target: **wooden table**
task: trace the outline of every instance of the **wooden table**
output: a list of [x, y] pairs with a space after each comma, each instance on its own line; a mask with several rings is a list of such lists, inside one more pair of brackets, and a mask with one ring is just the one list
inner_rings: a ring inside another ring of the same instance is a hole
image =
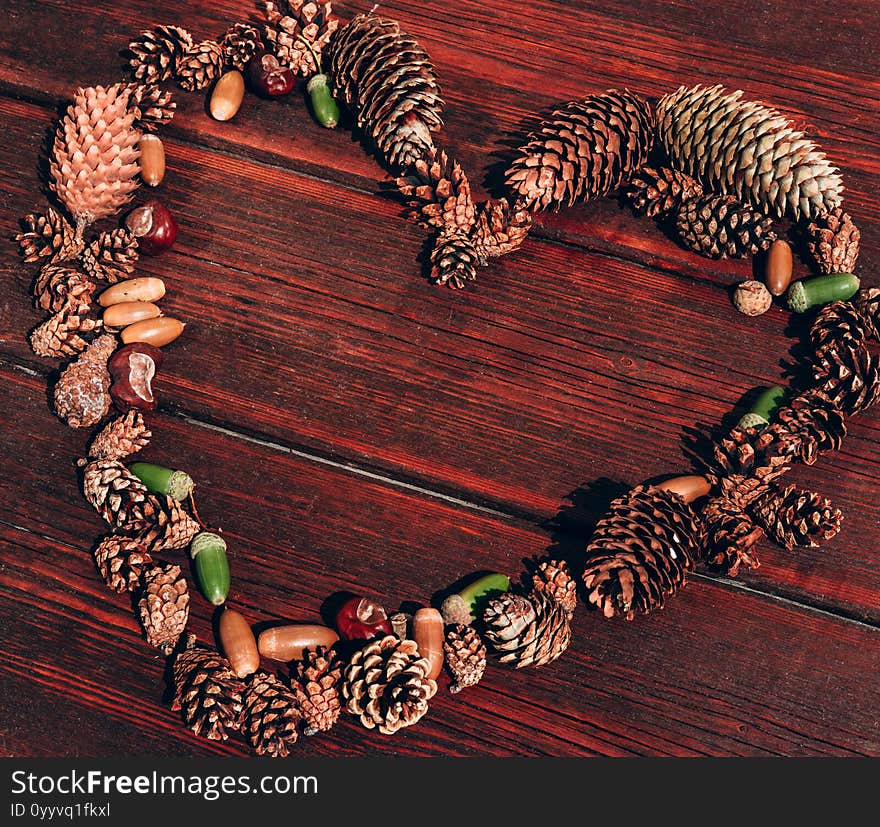
[[[178, 116], [164, 133], [170, 170], [158, 193], [179, 218], [181, 239], [168, 255], [140, 261], [138, 274], [162, 276], [169, 286], [163, 308], [188, 322], [184, 337], [168, 349], [148, 459], [187, 468], [197, 480], [200, 512], [227, 536], [234, 579], [230, 602], [255, 622], [320, 620], [322, 603], [339, 591], [371, 594], [395, 611], [403, 601], [425, 602], [456, 579], [483, 568], [519, 575], [523, 560], [554, 551], [576, 562], [609, 499], [643, 480], [695, 468], [691, 445], [738, 416], [737, 402], [755, 385], [785, 383], [804, 324], [779, 306], [753, 320], [734, 312], [728, 287], [751, 272], [748, 261], [710, 261], [690, 254], [611, 198], [543, 216], [521, 250], [480, 272], [478, 282], [461, 293], [432, 286], [424, 272], [425, 231], [406, 221], [381, 169], [348, 130], [326, 131], [313, 122], [299, 93], [273, 103], [250, 97], [230, 124], [212, 121], [199, 94], [179, 94]], [[788, 552], [765, 540], [759, 549], [762, 566], [733, 580], [700, 572], [664, 610], [629, 623], [579, 608], [571, 649], [550, 667], [514, 671], [492, 664], [481, 686], [452, 697], [444, 681], [424, 721], [391, 739], [366, 730], [348, 715], [326, 736], [300, 740], [297, 755], [536, 756], [843, 756], [879, 754], [880, 566], [877, 559], [880, 426], [875, 410], [854, 418], [842, 451], [790, 476], [832, 497], [846, 515], [843, 532], [823, 549]], [[801, 4], [761, 2], [478, 2], [474, 0], [401, 0], [380, 8], [420, 40], [436, 63], [447, 104], [441, 141], [461, 162], [482, 196], [530, 117], [566, 100], [620, 86], [654, 97], [683, 84], [719, 82], [777, 105], [815, 136], [844, 173], [847, 207], [862, 229], [861, 277], [876, 284], [880, 252], [880, 96], [877, 4], [864, 0]], [[1, 753], [20, 756], [247, 755], [243, 741], [209, 742], [186, 732], [164, 698], [163, 659], [143, 642], [127, 598], [107, 591], [89, 553], [106, 529], [79, 493], [75, 464], [88, 438], [52, 416], [46, 390], [60, 364], [33, 356], [24, 334], [41, 320], [27, 297], [34, 271], [4, 242], [0, 403], [0, 539]], [[78, 85], [113, 83], [124, 73], [119, 51], [144, 27], [175, 22], [208, 39], [253, 12], [247, 2], [4, 0], [0, 4], [0, 165], [3, 238], [14, 236], [20, 216], [43, 207], [38, 156], [59, 109]], [[211, 640], [211, 606], [193, 597], [191, 630]], [[369, 5], [345, 2], [336, 11], [346, 20]]]

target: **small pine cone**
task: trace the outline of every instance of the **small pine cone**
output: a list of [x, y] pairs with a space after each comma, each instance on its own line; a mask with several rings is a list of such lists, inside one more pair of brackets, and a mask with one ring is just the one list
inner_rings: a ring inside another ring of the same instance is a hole
[[134, 117], [134, 126], [142, 131], [153, 132], [169, 123], [173, 119], [177, 105], [170, 91], [166, 91], [154, 83], [142, 83], [134, 82], [126, 85], [126, 89], [129, 93], [128, 106]]
[[206, 40], [195, 44], [180, 57], [175, 67], [175, 78], [180, 87], [188, 92], [204, 90], [222, 74], [225, 58], [224, 49], [215, 41]]
[[645, 614], [664, 605], [665, 597], [675, 593], [686, 584], [687, 574], [694, 568], [694, 559], [701, 557], [705, 542], [705, 527], [703, 521], [679, 495], [648, 485], [640, 485], [612, 502], [609, 510], [599, 521], [587, 549], [587, 559], [583, 579], [590, 603], [600, 608], [606, 617], [620, 615], [631, 621], [637, 612]]
[[710, 258], [740, 258], [752, 255], [767, 248], [775, 238], [771, 218], [750, 207], [743, 205], [733, 196], [709, 195], [688, 200], [683, 203], [676, 216], [676, 226], [681, 240], [688, 249]]
[[447, 285], [451, 288], [462, 289], [468, 281], [476, 280], [477, 254], [471, 241], [466, 234], [456, 231], [449, 233], [442, 233], [436, 238], [431, 255], [432, 270], [430, 275], [437, 285]]
[[443, 102], [430, 58], [415, 39], [401, 31], [397, 22], [360, 13], [339, 31], [328, 47], [330, 72], [335, 90], [341, 102], [355, 113], [357, 124], [373, 141], [388, 164], [404, 171], [418, 160], [430, 157], [435, 150], [431, 133], [441, 129]]
[[701, 197], [704, 193], [701, 185], [689, 175], [678, 170], [668, 167], [654, 168], [645, 165], [630, 181], [627, 194], [634, 210], [639, 214], [661, 221], [676, 215], [682, 203]]
[[239, 71], [243, 71], [252, 58], [262, 49], [262, 42], [259, 30], [251, 24], [239, 22], [229, 27], [219, 43], [223, 47], [226, 65]]
[[112, 460], [119, 460], [138, 452], [147, 447], [152, 435], [139, 411], [133, 409], [123, 416], [118, 417], [110, 422], [95, 436], [90, 445], [88, 453], [89, 459]]
[[304, 734], [310, 736], [320, 732], [329, 731], [336, 722], [341, 711], [339, 687], [342, 676], [342, 663], [333, 651], [322, 645], [314, 649], [306, 649], [301, 660], [297, 662], [291, 675], [291, 682], [305, 725]]
[[849, 214], [839, 206], [829, 212], [820, 213], [806, 228], [808, 250], [821, 273], [853, 273], [859, 252], [860, 232]]
[[260, 671], [254, 674], [249, 681], [243, 695], [243, 730], [251, 746], [258, 755], [267, 755], [278, 758], [284, 758], [289, 755], [290, 749], [296, 742], [298, 737], [297, 726], [301, 718], [296, 697], [278, 678], [266, 672]]
[[654, 116], [647, 102], [628, 91], [609, 90], [604, 93], [574, 101], [555, 111], [527, 139], [506, 174], [506, 183], [529, 210], [539, 210], [569, 206], [577, 201], [608, 195], [625, 182], [644, 165], [654, 140]]
[[398, 177], [395, 184], [406, 199], [411, 211], [410, 216], [424, 226], [450, 232], [458, 230], [466, 234], [470, 232], [475, 220], [475, 210], [469, 182], [460, 164], [443, 150], [439, 150], [432, 157], [417, 160], [409, 175]]
[[56, 414], [74, 428], [90, 427], [96, 424], [106, 415], [111, 403], [109, 392], [111, 380], [106, 364], [116, 347], [116, 338], [105, 333], [96, 339], [77, 360], [70, 364], [62, 373], [54, 389], [54, 403]]
[[544, 594], [536, 592], [527, 597], [512, 593], [506, 593], [489, 601], [482, 617], [484, 638], [499, 656], [499, 662], [513, 664], [516, 669], [531, 665], [540, 666], [554, 661], [567, 649], [571, 638], [571, 630], [569, 616], [560, 603]]
[[447, 627], [444, 645], [445, 664], [455, 682], [448, 688], [451, 693], [456, 694], [465, 688], [477, 685], [484, 675], [487, 663], [487, 650], [478, 632], [472, 625], [454, 624]]
[[810, 327], [810, 339], [815, 354], [820, 360], [830, 351], [853, 348], [866, 341], [872, 334], [870, 323], [862, 312], [850, 301], [836, 301], [825, 305], [819, 310]]
[[29, 338], [30, 345], [35, 354], [43, 357], [56, 358], [75, 355], [85, 350], [89, 344], [82, 335], [93, 331], [102, 325], [100, 320], [86, 315], [90, 307], [90, 297], [82, 293], [78, 295], [68, 295], [66, 303], [62, 309], [32, 331]]
[[185, 510], [182, 504], [170, 497], [155, 497], [151, 495], [150, 502], [152, 506], [151, 512], [155, 515], [155, 523], [144, 531], [141, 538], [148, 548], [154, 553], [166, 550], [179, 550], [188, 547], [194, 537], [201, 531], [201, 527]]
[[153, 561], [144, 543], [137, 537], [129, 537], [113, 534], [103, 539], [94, 551], [95, 560], [99, 571], [110, 589], [118, 593], [135, 590], [144, 571]]
[[437, 682], [427, 677], [431, 667], [428, 659], [420, 657], [415, 641], [398, 639], [394, 634], [374, 639], [353, 654], [344, 672], [341, 687], [341, 696], [348, 712], [358, 716], [362, 724], [369, 729], [378, 728], [380, 733], [389, 735], [420, 720], [428, 711], [428, 701], [436, 694]]
[[137, 531], [151, 527], [157, 518], [157, 500], [150, 495], [143, 483], [118, 460], [93, 460], [86, 465], [84, 473], [83, 486], [85, 497], [108, 523], [118, 528], [133, 531]]
[[840, 530], [843, 514], [828, 499], [819, 494], [790, 484], [786, 487], [774, 486], [751, 508], [754, 518], [769, 536], [789, 551], [797, 547], [817, 547], [824, 541], [833, 538]]
[[541, 562], [537, 567], [533, 575], [533, 591], [547, 595], [558, 603], [570, 618], [573, 614], [577, 603], [577, 589], [576, 582], [572, 577], [567, 563], [563, 560], [548, 559]]
[[15, 238], [19, 245], [25, 262], [30, 263], [42, 260], [51, 264], [70, 260], [76, 258], [83, 246], [83, 239], [77, 235], [73, 226], [55, 208], [49, 207], [45, 215], [37, 214], [29, 214], [22, 221], [23, 231], [17, 234]]
[[756, 463], [755, 439], [762, 429], [761, 427], [744, 427], [736, 426], [727, 434], [719, 439], [713, 446], [713, 462], [708, 468], [717, 475], [734, 474], [748, 474], [754, 467]]
[[871, 287], [860, 291], [856, 298], [856, 304], [859, 311], [862, 315], [864, 325], [868, 334], [875, 342], [880, 340], [880, 288], [876, 287]]
[[788, 462], [799, 461], [807, 465], [814, 464], [822, 452], [838, 450], [847, 431], [843, 414], [834, 401], [821, 391], [811, 390], [794, 398], [777, 412], [776, 419], [755, 439], [755, 449], [768, 458], [781, 458]]
[[303, 40], [310, 46], [320, 60], [323, 51], [339, 27], [339, 20], [332, 17], [331, 2], [315, 2], [311, 0], [276, 0], [276, 2], [261, 2], [267, 23], [265, 31], [267, 42], [280, 63], [290, 67], [294, 73], [308, 76], [320, 71]]
[[755, 524], [745, 511], [743, 505], [734, 498], [717, 497], [708, 501], [701, 512], [706, 525], [708, 538], [703, 559], [714, 571], [734, 577], [738, 574], [741, 564], [753, 570], [760, 565], [755, 548], [756, 544], [765, 536], [761, 527]]
[[158, 648], [166, 655], [172, 652], [185, 628], [189, 617], [189, 594], [186, 581], [178, 565], [153, 565], [145, 570], [143, 576], [144, 587], [138, 604], [140, 621], [148, 643]]
[[475, 225], [471, 233], [471, 239], [480, 265], [486, 266], [491, 258], [499, 257], [518, 249], [524, 241], [532, 225], [532, 214], [518, 202], [511, 207], [506, 197], [496, 200], [492, 199], [482, 203], [477, 210]]
[[136, 238], [124, 227], [110, 231], [102, 232], [81, 254], [82, 264], [87, 273], [97, 280], [104, 280], [112, 284], [129, 277], [134, 270], [138, 257], [138, 246]]
[[194, 733], [212, 740], [227, 740], [228, 730], [239, 730], [242, 722], [243, 696], [245, 685], [234, 673], [228, 661], [213, 650], [202, 648], [189, 648], [176, 656], [173, 667], [175, 694], [172, 709], [182, 711], [184, 722]]
[[693, 176], [706, 188], [781, 217], [787, 214], [791, 219], [812, 218], [839, 205], [843, 188], [838, 170], [829, 163], [825, 155], [780, 113], [757, 102], [741, 100], [742, 92], [727, 93], [721, 86], [687, 88], [683, 86], [659, 100], [657, 107], [657, 135], [673, 166]]
[[52, 313], [59, 313], [71, 307], [84, 307], [87, 313], [96, 286], [84, 273], [68, 265], [47, 264], [41, 269], [34, 286], [35, 303], [39, 308]]
[[160, 83], [171, 77], [179, 60], [193, 45], [192, 37], [186, 30], [176, 26], [157, 26], [152, 29], [143, 31], [138, 39], [129, 44], [129, 61], [132, 68], [135, 80], [141, 83], [152, 84]]

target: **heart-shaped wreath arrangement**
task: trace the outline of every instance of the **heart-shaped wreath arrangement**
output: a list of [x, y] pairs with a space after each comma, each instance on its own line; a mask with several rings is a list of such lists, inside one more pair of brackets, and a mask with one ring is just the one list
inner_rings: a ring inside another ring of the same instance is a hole
[[[193, 732], [216, 740], [240, 729], [257, 753], [285, 757], [301, 731], [309, 735], [331, 728], [343, 709], [386, 735], [415, 723], [425, 714], [445, 665], [453, 692], [478, 684], [486, 668], [487, 649], [515, 668], [551, 663], [568, 648], [580, 579], [587, 602], [607, 617], [648, 614], [681, 588], [698, 562], [727, 576], [758, 565], [756, 543], [766, 534], [787, 548], [816, 545], [839, 532], [842, 515], [825, 496], [780, 481], [795, 462], [810, 464], [841, 445], [847, 418], [880, 398], [880, 369], [868, 343], [879, 338], [880, 288], [860, 289], [854, 271], [860, 233], [841, 205], [842, 180], [823, 153], [779, 112], [719, 87], [678, 88], [653, 103], [629, 91], [610, 90], [558, 108], [524, 141], [506, 171], [507, 195], [475, 204], [465, 171], [433, 138], [442, 126], [443, 99], [428, 54], [394, 22], [368, 12], [342, 25], [327, 2], [260, 2], [264, 21], [235, 23], [219, 39], [196, 42], [186, 29], [166, 24], [144, 31], [127, 49], [134, 81], [78, 89], [51, 146], [50, 183], [58, 204], [25, 218], [18, 239], [25, 261], [41, 264], [33, 289], [38, 306], [52, 315], [29, 335], [35, 353], [48, 357], [75, 357], [53, 388], [56, 412], [74, 428], [101, 426], [81, 463], [84, 495], [113, 528], [94, 550], [97, 566], [111, 590], [136, 592], [136, 609], [148, 642], [173, 659], [174, 703]], [[336, 127], [341, 105], [393, 175], [412, 217], [434, 233], [430, 258], [434, 282], [460, 288], [475, 278], [478, 268], [524, 244], [536, 213], [623, 191], [636, 211], [660, 222], [687, 248], [709, 257], [743, 257], [766, 252], [766, 284], [750, 278], [736, 288], [734, 305], [756, 316], [783, 294], [793, 312], [811, 311], [812, 386], [766, 389], [736, 427], [715, 443], [703, 473], [638, 486], [613, 502], [587, 546], [583, 572], [558, 559], [537, 560], [520, 588], [499, 572], [474, 578], [436, 607], [391, 615], [366, 596], [346, 601], [331, 626], [294, 624], [269, 628], [256, 637], [248, 620], [225, 604], [231, 581], [224, 539], [204, 526], [192, 500], [193, 481], [188, 473], [126, 458], [147, 448], [151, 435], [142, 415], [157, 408], [152, 385], [166, 346], [183, 333], [184, 324], [161, 313], [165, 284], [158, 278], [132, 278], [139, 253], [155, 255], [173, 245], [178, 228], [168, 208], [154, 198], [127, 213], [123, 226], [86, 238], [88, 227], [123, 210], [141, 184], [160, 185], [165, 171], [164, 146], [154, 132], [173, 118], [176, 104], [161, 84], [173, 79], [184, 91], [210, 90], [209, 110], [218, 121], [235, 117], [247, 88], [268, 98], [290, 93], [303, 75], [314, 116], [323, 126]], [[180, 565], [159, 558], [187, 547], [202, 595], [221, 609], [217, 650], [185, 634], [191, 596]], [[819, 274], [792, 282], [792, 248], [773, 231], [776, 219], [788, 220]], [[260, 666], [267, 659], [289, 664], [276, 675]], [[112, 405], [120, 415], [105, 422]]]

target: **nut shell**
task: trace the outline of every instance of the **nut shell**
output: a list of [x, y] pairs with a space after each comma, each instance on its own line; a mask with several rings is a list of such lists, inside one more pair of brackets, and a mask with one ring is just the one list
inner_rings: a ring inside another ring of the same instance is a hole
[[738, 311], [749, 316], [757, 316], [766, 312], [771, 306], [773, 297], [768, 289], [760, 281], [750, 280], [740, 283], [735, 289], [733, 295], [733, 303]]

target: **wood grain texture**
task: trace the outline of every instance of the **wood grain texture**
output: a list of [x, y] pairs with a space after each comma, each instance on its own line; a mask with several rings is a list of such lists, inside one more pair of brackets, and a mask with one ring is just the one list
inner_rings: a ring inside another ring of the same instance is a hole
[[[210, 120], [200, 95], [179, 95], [179, 115], [165, 133], [170, 172], [160, 192], [180, 220], [180, 243], [165, 257], [142, 260], [137, 273], [162, 275], [170, 289], [163, 309], [188, 321], [186, 336], [168, 350], [153, 458], [182, 458], [199, 481], [206, 509], [243, 549], [234, 598], [261, 618], [310, 615], [336, 589], [369, 590], [390, 601], [423, 599], [465, 572], [493, 565], [517, 572], [521, 559], [553, 546], [577, 556], [611, 495], [644, 479], [691, 469], [691, 440], [727, 419], [750, 387], [784, 381], [804, 326], [779, 307], [757, 320], [738, 316], [729, 305], [728, 286], [751, 272], [748, 262], [712, 262], [693, 256], [610, 199], [541, 218], [522, 250], [484, 270], [474, 288], [458, 294], [428, 285], [420, 256], [426, 235], [404, 221], [381, 169], [348, 131], [327, 132], [311, 122], [299, 94], [273, 103], [250, 98], [229, 125]], [[833, 497], [846, 514], [843, 533], [823, 549], [788, 553], [764, 542], [761, 568], [731, 583], [701, 579], [662, 614], [633, 624], [607, 623], [582, 612], [575, 649], [559, 666], [522, 675], [496, 671], [490, 683], [459, 701], [438, 698], [429, 721], [398, 740], [372, 737], [351, 724], [303, 748], [312, 754], [880, 754], [875, 720], [880, 576], [876, 560], [880, 433], [874, 411], [854, 419], [842, 452], [790, 476]], [[880, 258], [878, 98], [877, 17], [867, 1], [811, 9], [808, 24], [792, 10], [774, 3], [706, 4], [697, 15], [684, 3], [410, 2], [381, 9], [424, 42], [436, 64], [448, 103], [442, 142], [461, 159], [478, 191], [493, 191], [512, 136], [557, 102], [617, 85], [655, 96], [681, 83], [718, 82], [772, 102], [804, 123], [843, 170], [848, 208], [863, 230], [859, 274], [870, 283]], [[1, 246], [0, 369], [5, 381], [1, 419], [3, 454], [16, 470], [2, 479], [2, 629], [14, 629], [4, 676], [12, 698], [36, 682], [28, 701], [11, 703], [2, 738], [15, 754], [51, 754], [59, 742], [29, 720], [60, 721], [59, 695], [83, 732], [71, 728], [67, 750], [95, 754], [237, 752], [188, 737], [157, 699], [161, 666], [142, 644], [123, 602], [101, 589], [86, 552], [102, 530], [72, 484], [72, 464], [85, 442], [50, 415], [43, 389], [56, 364], [31, 355], [23, 334], [40, 320], [26, 298], [33, 272]], [[211, 1], [182, 11], [169, 2], [0, 2], [0, 192], [0, 230], [10, 238], [20, 217], [43, 203], [36, 159], [59, 105], [77, 84], [111, 82], [123, 71], [117, 51], [142, 28], [160, 22], [179, 22], [203, 38], [252, 13], [249, 3]], [[97, 660], [104, 670], [73, 685], [64, 672]], [[78, 643], [57, 662], [46, 658], [71, 632]], [[206, 635], [210, 619], [204, 610], [194, 623]], [[346, 3], [336, 8], [344, 18], [361, 9]], [[118, 710], [141, 709], [134, 722]], [[21, 600], [34, 610], [19, 618]]]

